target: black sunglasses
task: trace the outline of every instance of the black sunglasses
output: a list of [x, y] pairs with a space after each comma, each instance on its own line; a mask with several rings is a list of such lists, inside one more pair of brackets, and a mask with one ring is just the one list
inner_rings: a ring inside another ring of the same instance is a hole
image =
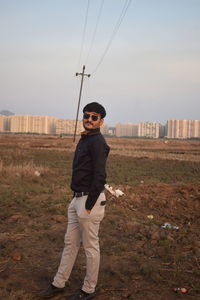
[[83, 116], [84, 119], [89, 119], [91, 116], [91, 118], [93, 121], [97, 121], [99, 118], [99, 116], [87, 113], [84, 113]]

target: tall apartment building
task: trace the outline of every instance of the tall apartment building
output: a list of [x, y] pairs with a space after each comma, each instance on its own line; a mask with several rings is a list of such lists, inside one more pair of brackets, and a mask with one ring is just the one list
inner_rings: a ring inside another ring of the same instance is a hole
[[[56, 134], [68, 134], [72, 135], [74, 134], [75, 126], [75, 120], [69, 120], [57, 119], [56, 124]], [[83, 130], [84, 132], [84, 128], [82, 122], [82, 121], [78, 120], [77, 125], [76, 133], [79, 135]], [[103, 124], [100, 129], [102, 134], [108, 134], [108, 126], [105, 124]]]
[[5, 130], [5, 116], [4, 115], [0, 115], [0, 132], [4, 132]]
[[28, 115], [14, 115], [10, 117], [11, 121], [11, 132], [28, 132]]
[[56, 124], [57, 118], [53, 117], [45, 116], [30, 116], [29, 121], [29, 127], [31, 131], [29, 132], [36, 132], [42, 134], [42, 133], [49, 134], [55, 134], [56, 132]]
[[11, 117], [10, 116], [6, 116], [4, 122], [4, 131], [6, 132], [10, 132], [11, 122]]
[[200, 121], [198, 120], [168, 120], [167, 123], [167, 137], [170, 138], [200, 138]]
[[0, 132], [3, 132], [4, 130], [4, 124], [5, 116], [1, 115], [0, 116]]
[[[74, 134], [75, 126], [75, 120], [69, 120], [57, 119], [56, 124], [56, 134], [68, 134], [72, 135]], [[84, 130], [83, 126], [82, 125], [82, 121], [78, 121], [77, 123], [77, 127], [76, 132], [78, 134]]]
[[8, 116], [0, 115], [0, 132], [9, 132], [10, 130], [10, 116]]
[[200, 120], [194, 120], [193, 122], [194, 126], [193, 124], [194, 127], [193, 132], [193, 137], [196, 138], [200, 138]]
[[30, 133], [49, 134], [55, 134], [56, 132], [56, 118], [47, 116], [41, 116], [21, 115], [14, 115], [9, 117], [10, 119], [10, 131], [13, 132]]
[[116, 134], [116, 127], [108, 127], [108, 135], [111, 136], [115, 136]]
[[140, 123], [139, 122], [138, 131], [138, 136], [143, 137], [156, 138], [160, 138], [161, 136], [162, 129], [162, 125], [160, 123], [154, 122], [144, 122]]
[[103, 123], [103, 124], [100, 128], [101, 133], [104, 135], [108, 135], [109, 133], [109, 129], [107, 124], [105, 123]]
[[136, 125], [131, 123], [123, 124], [120, 123], [116, 124], [116, 136], [119, 137], [131, 137], [138, 136], [138, 125]]

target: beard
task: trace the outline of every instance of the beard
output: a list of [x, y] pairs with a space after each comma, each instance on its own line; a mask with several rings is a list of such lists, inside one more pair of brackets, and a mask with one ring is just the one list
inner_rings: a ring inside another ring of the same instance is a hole
[[83, 123], [83, 125], [84, 129], [88, 131], [92, 131], [93, 129], [92, 128], [88, 128], [87, 125], [89, 124], [93, 125], [92, 124], [91, 122], [87, 122]]

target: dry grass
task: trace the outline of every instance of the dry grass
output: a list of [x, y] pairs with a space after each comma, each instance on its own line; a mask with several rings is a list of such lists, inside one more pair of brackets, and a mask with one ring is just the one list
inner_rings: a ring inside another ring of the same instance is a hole
[[50, 172], [50, 170], [48, 167], [42, 166], [38, 166], [33, 163], [33, 161], [25, 163], [19, 164], [15, 164], [5, 165], [5, 164], [1, 159], [0, 164], [0, 175], [8, 177], [6, 176], [14, 177], [12, 176], [26, 177], [30, 177], [41, 176], [46, 174]]
[[175, 140], [157, 140], [127, 139], [110, 139], [109, 144], [112, 150], [112, 154], [115, 155], [126, 156], [136, 158], [146, 158], [154, 160], [158, 159], [167, 160], [189, 161], [194, 162], [200, 162], [200, 141]]
[[113, 154], [132, 157], [137, 158], [146, 158], [154, 160], [158, 159], [169, 160], [189, 161], [195, 162], [199, 162], [200, 160], [200, 156], [196, 156], [198, 155], [187, 153], [189, 154], [181, 153], [166, 153], [150, 151], [140, 151], [132, 149], [123, 149], [123, 148], [120, 150], [113, 150], [112, 153]]

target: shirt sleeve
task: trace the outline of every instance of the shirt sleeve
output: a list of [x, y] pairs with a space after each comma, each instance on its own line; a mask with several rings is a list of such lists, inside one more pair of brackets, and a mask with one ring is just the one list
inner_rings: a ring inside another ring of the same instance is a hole
[[106, 182], [106, 163], [108, 152], [106, 145], [102, 139], [96, 138], [95, 141], [91, 141], [90, 152], [92, 160], [93, 176], [92, 183], [89, 192], [85, 207], [87, 210], [91, 210], [95, 204], [100, 194], [103, 190]]

